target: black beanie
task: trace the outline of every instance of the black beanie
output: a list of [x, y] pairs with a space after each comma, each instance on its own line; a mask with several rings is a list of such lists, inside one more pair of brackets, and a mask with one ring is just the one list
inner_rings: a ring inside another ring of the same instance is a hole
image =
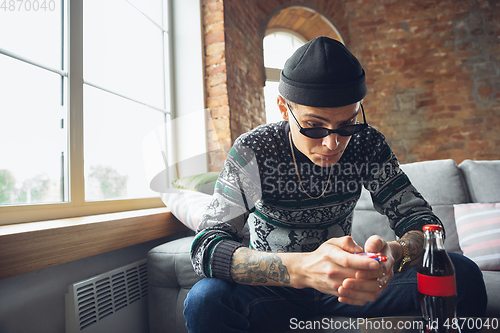
[[299, 48], [286, 62], [281, 73], [279, 88], [279, 93], [286, 99], [297, 104], [314, 107], [338, 107], [355, 103], [363, 99], [367, 92], [365, 80], [365, 73], [358, 60], [342, 43], [327, 37], [317, 37]]

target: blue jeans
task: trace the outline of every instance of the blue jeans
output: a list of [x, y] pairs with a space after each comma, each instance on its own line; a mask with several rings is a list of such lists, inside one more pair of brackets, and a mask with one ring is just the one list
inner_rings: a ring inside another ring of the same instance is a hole
[[[277, 332], [290, 329], [291, 319], [304, 320], [316, 316], [332, 316], [360, 318], [403, 315], [421, 313], [417, 293], [416, 268], [412, 266], [407, 272], [395, 275], [375, 302], [370, 302], [362, 306], [349, 305], [338, 302], [337, 296], [327, 295], [313, 289], [297, 289], [289, 287], [277, 287], [251, 286], [227, 282], [219, 279], [211, 278], [202, 279], [191, 289], [184, 303], [185, 307], [184, 313], [188, 330], [192, 333], [201, 332], [245, 332], [249, 331], [264, 332]], [[474, 262], [463, 256], [449, 253], [455, 267], [458, 297], [457, 314], [460, 317], [468, 316], [481, 317], [485, 315], [487, 299], [482, 273]]]

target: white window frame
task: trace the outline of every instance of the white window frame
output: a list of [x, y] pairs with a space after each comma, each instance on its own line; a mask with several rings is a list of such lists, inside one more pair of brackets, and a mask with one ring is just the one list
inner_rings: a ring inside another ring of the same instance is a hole
[[[302, 41], [304, 44], [307, 43], [307, 39], [300, 34], [292, 30], [284, 28], [275, 28], [271, 29], [266, 29], [264, 39], [268, 36], [275, 33], [285, 33], [293, 36]], [[265, 82], [265, 86], [267, 86], [269, 82], [279, 82], [282, 68], [265, 67], [265, 75], [266, 77]], [[269, 122], [267, 115], [269, 109], [269, 105], [265, 105], [266, 113], [266, 122]], [[266, 99], [266, 96], [263, 97]], [[265, 89], [264, 92], [265, 95]]]
[[[284, 28], [275, 28], [271, 29], [266, 30], [264, 38], [272, 34], [277, 33], [285, 33], [293, 36], [302, 41], [304, 44], [308, 42], [306, 38], [300, 34], [292, 30], [291, 30]], [[280, 76], [282, 68], [279, 68], [265, 67], [266, 81], [275, 82], [279, 82], [280, 80]]]
[[[4, 206], [0, 207], [0, 225], [27, 222], [41, 221], [118, 212], [152, 208], [165, 207], [160, 197], [117, 200], [95, 201], [85, 201], [84, 166], [83, 93], [83, 84], [87, 84], [112, 93], [117, 94], [89, 82], [84, 82], [83, 73], [83, 0], [64, 0], [64, 7], [68, 30], [65, 34], [67, 46], [68, 72], [47, 67], [43, 65], [1, 49], [0, 53], [56, 73], [68, 79], [66, 96], [69, 132], [68, 156], [69, 160], [69, 202]], [[172, 30], [172, 0], [166, 0], [169, 25], [167, 29], [155, 24], [167, 33]], [[169, 44], [167, 57], [170, 76], [169, 80], [172, 81], [172, 61], [171, 57], [172, 43], [172, 38], [168, 38]], [[171, 103], [163, 109], [154, 108], [165, 113], [167, 118], [170, 114], [167, 109], [172, 110], [174, 96], [170, 96]], [[135, 101], [142, 104], [148, 104]]]

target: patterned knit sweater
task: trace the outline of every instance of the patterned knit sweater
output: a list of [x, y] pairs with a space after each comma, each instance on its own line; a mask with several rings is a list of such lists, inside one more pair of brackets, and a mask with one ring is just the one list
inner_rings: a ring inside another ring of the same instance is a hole
[[[323, 168], [314, 164], [292, 144], [296, 160], [295, 164], [292, 157], [288, 122], [281, 122], [260, 126], [238, 138], [230, 151], [217, 181], [211, 202], [205, 212], [192, 245], [191, 253], [192, 263], [197, 274], [207, 277], [215, 277], [231, 281], [230, 268], [231, 258], [234, 250], [243, 245], [243, 230], [246, 223], [249, 231], [249, 247], [263, 251], [294, 252], [306, 252], [313, 251], [329, 238], [350, 235], [354, 208], [360, 196], [362, 185], [370, 192], [375, 209], [388, 217], [390, 226], [398, 237], [411, 230], [422, 230], [422, 225], [441, 223], [433, 213], [430, 206], [413, 186], [400, 168], [397, 159], [380, 132], [370, 127], [352, 137], [341, 158], [334, 166]], [[301, 179], [302, 187], [297, 176], [297, 168]], [[324, 195], [316, 199], [309, 198], [320, 196], [324, 190]]]

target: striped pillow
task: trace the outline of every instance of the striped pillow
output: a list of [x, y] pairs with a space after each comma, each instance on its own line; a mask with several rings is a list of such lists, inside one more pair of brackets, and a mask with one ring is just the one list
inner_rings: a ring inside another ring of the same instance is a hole
[[474, 203], [470, 204], [460, 204], [454, 205], [455, 218], [460, 246], [464, 254], [475, 262], [483, 270], [500, 270], [500, 203]]

